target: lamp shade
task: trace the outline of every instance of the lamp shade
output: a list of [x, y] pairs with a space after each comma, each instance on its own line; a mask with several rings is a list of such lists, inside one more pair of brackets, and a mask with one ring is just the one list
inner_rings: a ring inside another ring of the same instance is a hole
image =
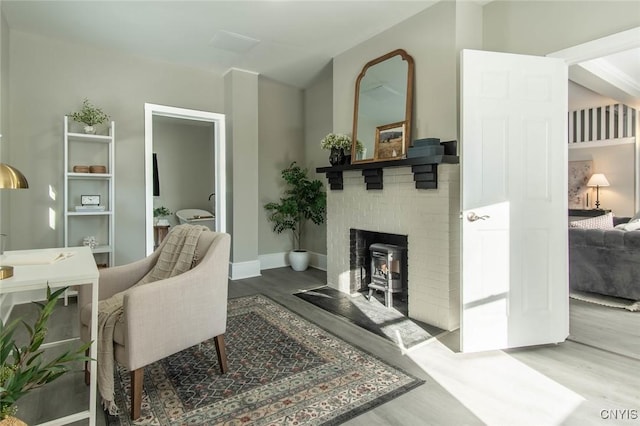
[[28, 183], [26, 178], [20, 171], [13, 167], [9, 165], [4, 163], [0, 163], [0, 188], [13, 189], [19, 189], [28, 188]]
[[587, 184], [587, 186], [592, 187], [598, 187], [596, 186], [606, 187], [610, 186], [610, 185], [607, 179], [604, 174], [599, 173], [595, 173], [594, 175], [593, 173]]

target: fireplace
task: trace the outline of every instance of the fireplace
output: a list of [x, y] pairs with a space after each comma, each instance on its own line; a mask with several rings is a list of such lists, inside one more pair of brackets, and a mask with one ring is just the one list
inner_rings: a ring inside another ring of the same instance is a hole
[[[451, 331], [459, 326], [459, 273], [460, 226], [459, 179], [458, 165], [442, 164], [438, 166], [438, 188], [434, 190], [420, 190], [415, 188], [414, 176], [410, 167], [384, 169], [384, 189], [376, 191], [367, 190], [358, 171], [343, 171], [343, 190], [327, 190], [327, 282], [329, 286], [348, 294], [368, 292], [367, 284], [371, 281], [369, 270], [371, 261], [369, 251], [370, 245], [376, 243], [390, 244], [407, 247], [407, 273], [408, 317]], [[394, 294], [394, 303], [401, 300], [402, 296]], [[376, 296], [381, 299], [379, 291]]]
[[[393, 267], [397, 269], [395, 277], [400, 277], [392, 291], [399, 294], [399, 299], [406, 305], [408, 301], [408, 265], [407, 261], [408, 235], [403, 235], [356, 229], [351, 228], [350, 233], [350, 268], [351, 292], [369, 292], [371, 283], [379, 285], [384, 285], [378, 276], [378, 281], [374, 275], [376, 259], [372, 257], [371, 247], [384, 249], [386, 247], [397, 247], [399, 255]], [[406, 308], [400, 310], [405, 312]], [[377, 259], [381, 263], [381, 258]]]

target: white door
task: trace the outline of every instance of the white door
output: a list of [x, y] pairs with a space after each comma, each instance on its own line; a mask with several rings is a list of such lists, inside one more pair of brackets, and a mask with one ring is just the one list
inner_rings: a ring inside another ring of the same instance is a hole
[[566, 128], [567, 106], [567, 67], [563, 60], [548, 58], [480, 51], [464, 50], [461, 57], [461, 202], [462, 220], [461, 351], [468, 352], [561, 342], [568, 336], [567, 201], [567, 153]]

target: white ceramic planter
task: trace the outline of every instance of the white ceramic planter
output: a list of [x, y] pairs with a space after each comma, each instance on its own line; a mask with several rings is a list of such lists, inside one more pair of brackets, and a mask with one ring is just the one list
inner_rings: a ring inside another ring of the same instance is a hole
[[304, 250], [293, 250], [289, 252], [289, 261], [291, 266], [294, 271], [303, 271], [307, 269], [309, 264], [309, 259], [310, 257], [308, 251]]

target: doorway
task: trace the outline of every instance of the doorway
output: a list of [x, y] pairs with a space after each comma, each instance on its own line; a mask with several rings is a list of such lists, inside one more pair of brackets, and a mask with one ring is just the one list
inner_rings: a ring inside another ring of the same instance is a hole
[[[570, 340], [638, 359], [637, 343], [640, 318], [636, 312], [630, 312], [624, 309], [602, 306], [594, 303], [571, 299], [569, 304], [570, 318]], [[601, 58], [614, 54], [640, 48], [640, 28], [635, 28], [553, 53], [548, 56], [564, 59], [569, 66], [576, 68], [587, 61]], [[640, 98], [634, 90], [623, 91], [620, 85], [597, 76], [585, 74], [585, 70], [581, 68], [572, 74], [570, 67], [570, 79], [594, 93], [621, 103], [628, 104], [635, 108], [640, 104]], [[637, 196], [640, 185], [640, 138], [636, 136], [634, 149], [628, 158], [634, 163], [633, 179], [634, 193], [633, 205], [636, 212], [640, 207], [640, 197]], [[636, 121], [636, 129], [640, 128]]]
[[226, 179], [225, 118], [224, 114], [145, 103], [145, 217], [146, 251], [147, 256], [153, 252], [154, 246], [153, 217], [154, 201], [154, 169], [153, 164], [154, 140], [153, 131], [154, 118], [168, 118], [186, 123], [194, 122], [213, 126], [213, 153], [214, 185], [213, 196], [215, 201], [211, 207], [215, 216], [215, 227], [217, 232], [226, 232]]

